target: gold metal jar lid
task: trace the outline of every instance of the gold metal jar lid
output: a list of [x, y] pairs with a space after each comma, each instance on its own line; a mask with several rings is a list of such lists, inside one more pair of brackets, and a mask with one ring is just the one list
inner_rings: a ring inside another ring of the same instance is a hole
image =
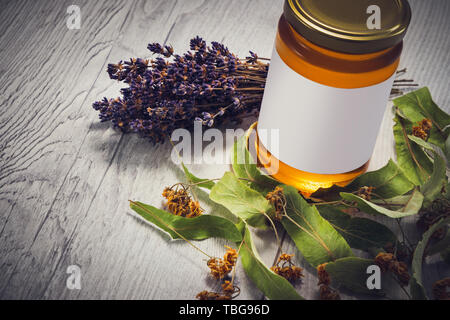
[[375, 52], [391, 47], [401, 42], [409, 25], [411, 18], [411, 10], [407, 0], [285, 0], [284, 15], [287, 20], [298, 33], [311, 42], [323, 47], [336, 51], [359, 54]]

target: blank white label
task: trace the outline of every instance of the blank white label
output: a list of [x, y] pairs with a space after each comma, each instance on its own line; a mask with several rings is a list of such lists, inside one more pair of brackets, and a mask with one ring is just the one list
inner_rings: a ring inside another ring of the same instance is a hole
[[262, 135], [259, 140], [276, 158], [288, 165], [302, 171], [321, 174], [335, 174], [348, 172], [357, 169], [366, 163], [371, 157], [395, 76], [395, 72], [388, 80], [375, 85], [361, 88], [351, 89], [336, 88], [317, 83], [306, 78], [291, 69], [281, 58], [275, 48], [274, 50], [268, 74], [267, 82], [258, 123], [258, 130], [279, 130], [279, 141], [266, 141]]

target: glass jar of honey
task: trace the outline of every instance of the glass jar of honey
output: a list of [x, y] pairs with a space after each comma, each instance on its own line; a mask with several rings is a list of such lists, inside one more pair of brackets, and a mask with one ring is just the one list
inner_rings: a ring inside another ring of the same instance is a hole
[[[308, 195], [320, 188], [326, 188], [335, 185], [344, 186], [366, 171], [371, 157], [393, 83], [402, 50], [403, 39], [411, 18], [411, 11], [407, 0], [373, 0], [369, 1], [339, 0], [286, 0], [283, 14], [280, 19], [257, 128], [256, 150], [259, 163], [266, 168], [268, 173], [280, 182], [291, 185]], [[270, 135], [275, 129], [277, 139], [269, 139]]]

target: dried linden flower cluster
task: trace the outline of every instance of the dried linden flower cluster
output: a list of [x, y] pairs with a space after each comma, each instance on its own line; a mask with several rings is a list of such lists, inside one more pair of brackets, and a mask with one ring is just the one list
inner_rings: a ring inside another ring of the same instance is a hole
[[230, 273], [235, 265], [238, 257], [237, 251], [227, 246], [227, 251], [225, 254], [223, 259], [217, 258], [213, 258], [208, 261], [207, 264], [211, 271], [211, 275], [216, 279], [222, 279]]
[[[196, 298], [200, 300], [230, 300], [236, 298], [240, 293], [240, 288], [234, 285], [234, 276], [231, 280], [225, 280], [233, 270], [236, 265], [239, 254], [236, 250], [228, 246], [224, 246], [227, 250], [223, 258], [210, 257], [207, 263], [211, 276], [217, 280], [224, 281], [221, 285], [222, 293], [203, 291], [197, 294]], [[198, 201], [194, 201], [189, 194], [189, 186], [187, 186], [182, 183], [179, 183], [171, 187], [166, 187], [161, 195], [167, 200], [166, 206], [167, 210], [174, 215], [186, 218], [194, 218], [203, 214], [203, 209], [201, 209]], [[194, 244], [193, 246], [198, 249]], [[208, 255], [202, 251], [204, 254]]]
[[[223, 258], [224, 259], [216, 258], [212, 258], [208, 260], [207, 265], [213, 278], [218, 280], [222, 280], [228, 276], [233, 270], [236, 264], [238, 257], [238, 252], [234, 249], [230, 247], [226, 246], [225, 247], [227, 250]], [[224, 281], [221, 286], [222, 290], [222, 293], [203, 291], [197, 294], [196, 298], [200, 300], [230, 300], [236, 297], [240, 294], [240, 288], [234, 285], [234, 277], [233, 279]]]
[[317, 272], [319, 280], [318, 284], [319, 288], [320, 299], [323, 300], [339, 300], [341, 299], [338, 291], [332, 288], [331, 287], [331, 278], [327, 271], [326, 270], [326, 263], [322, 264], [317, 267]]
[[435, 299], [440, 300], [450, 300], [450, 278], [446, 278], [435, 282], [433, 286], [433, 292]]
[[166, 207], [172, 214], [188, 218], [192, 218], [200, 216], [203, 212], [203, 210], [200, 206], [199, 202], [193, 200], [188, 193], [188, 190], [182, 185], [177, 185], [174, 187], [167, 188], [162, 192], [163, 197], [167, 199]]
[[279, 221], [281, 220], [285, 212], [286, 200], [285, 196], [284, 195], [283, 190], [281, 187], [277, 187], [271, 192], [270, 192], [266, 195], [266, 199], [271, 203], [275, 210], [275, 214], [274, 218]]
[[410, 276], [408, 272], [408, 266], [404, 262], [398, 261], [396, 257], [391, 253], [384, 253], [382, 252], [377, 255], [375, 259], [375, 263], [379, 266], [382, 272], [392, 272], [397, 278], [402, 286], [406, 286], [409, 284]]
[[292, 262], [292, 258], [295, 256], [284, 253], [282, 253], [278, 259], [277, 263], [275, 266], [271, 267], [271, 270], [275, 273], [283, 277], [289, 281], [291, 282], [295, 282], [299, 280], [304, 277], [302, 268], [295, 266]]
[[423, 120], [419, 122], [417, 126], [413, 126], [412, 131], [413, 135], [420, 138], [425, 141], [428, 139], [432, 127], [432, 123], [431, 120], [427, 119], [423, 119]]

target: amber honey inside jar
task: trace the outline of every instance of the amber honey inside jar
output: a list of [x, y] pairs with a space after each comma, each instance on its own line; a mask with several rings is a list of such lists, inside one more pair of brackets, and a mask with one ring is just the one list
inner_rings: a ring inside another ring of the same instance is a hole
[[291, 185], [308, 195], [320, 188], [328, 188], [335, 184], [344, 186], [366, 171], [372, 154], [399, 62], [402, 49], [402, 41], [410, 21], [411, 13], [407, 1], [382, 1], [286, 0], [283, 14], [279, 21], [276, 39], [257, 128], [256, 150], [259, 163], [266, 168], [267, 172], [280, 182]]

